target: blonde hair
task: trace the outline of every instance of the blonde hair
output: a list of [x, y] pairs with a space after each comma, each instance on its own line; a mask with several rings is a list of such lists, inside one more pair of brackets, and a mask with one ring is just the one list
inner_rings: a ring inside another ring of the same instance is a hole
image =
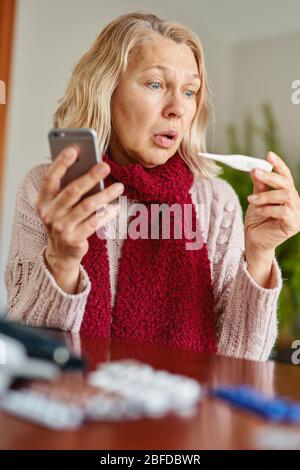
[[111, 99], [121, 77], [126, 70], [128, 62], [132, 56], [145, 41], [150, 40], [157, 36], [174, 40], [177, 44], [187, 44], [194, 54], [197, 64], [201, 82], [197, 105], [197, 109], [190, 128], [188, 134], [183, 137], [178, 150], [181, 157], [188, 165], [195, 175], [209, 177], [217, 175], [221, 172], [221, 168], [212, 161], [206, 160], [197, 156], [197, 152], [206, 152], [206, 133], [209, 121], [212, 114], [212, 107], [209, 97], [209, 89], [207, 81], [203, 50], [199, 39], [196, 34], [180, 23], [166, 21], [148, 12], [139, 11], [122, 15], [111, 22], [103, 29], [90, 48], [75, 66], [65, 93], [59, 101], [59, 106], [54, 115], [54, 127], [60, 128], [67, 127], [94, 128], [98, 135], [100, 155], [104, 153], [108, 147], [112, 131], [111, 120]]

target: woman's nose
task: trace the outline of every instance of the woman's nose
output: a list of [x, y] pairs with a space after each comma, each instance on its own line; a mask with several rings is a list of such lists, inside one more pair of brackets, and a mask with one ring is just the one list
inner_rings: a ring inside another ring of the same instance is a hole
[[182, 117], [185, 113], [185, 109], [183, 101], [184, 98], [178, 93], [172, 93], [164, 107], [163, 113], [165, 117], [166, 117], [170, 116], [170, 114], [176, 115], [178, 117]]

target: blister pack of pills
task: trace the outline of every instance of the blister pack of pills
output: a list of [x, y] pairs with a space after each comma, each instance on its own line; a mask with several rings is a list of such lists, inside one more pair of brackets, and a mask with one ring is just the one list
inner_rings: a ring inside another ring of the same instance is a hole
[[130, 359], [100, 364], [97, 369], [87, 375], [69, 372], [63, 374], [51, 381], [39, 380], [34, 380], [21, 389], [9, 390], [0, 398], [0, 410], [49, 428], [58, 430], [78, 428], [83, 422], [91, 421], [110, 422], [133, 420], [145, 418], [158, 418], [170, 413], [175, 413], [181, 416], [190, 416], [195, 411], [195, 407], [204, 394], [202, 388], [196, 380], [183, 376], [174, 374], [161, 370], [156, 370], [149, 365]]
[[41, 393], [26, 389], [21, 389], [19, 390], [11, 390], [4, 398], [3, 396], [0, 402], [0, 409], [5, 412], [43, 426], [56, 430], [73, 429], [80, 426], [84, 419], [84, 412], [80, 407], [53, 399]]
[[[89, 383], [106, 391], [116, 393], [122, 397], [120, 404], [120, 414], [122, 412], [127, 419], [133, 419], [139, 417], [159, 417], [171, 412], [184, 416], [186, 414], [192, 413], [195, 406], [203, 396], [203, 391], [200, 385], [196, 380], [180, 375], [170, 373], [166, 371], [153, 369], [150, 365], [141, 363], [135, 360], [130, 360], [126, 359], [105, 364], [99, 366], [97, 370], [90, 373], [88, 378]], [[98, 417], [102, 415], [101, 407], [97, 408], [97, 397], [94, 402], [90, 402], [91, 409], [90, 416]]]

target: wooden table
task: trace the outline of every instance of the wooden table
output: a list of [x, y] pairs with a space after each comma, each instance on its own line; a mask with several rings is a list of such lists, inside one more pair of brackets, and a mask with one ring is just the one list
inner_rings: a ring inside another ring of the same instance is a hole
[[[77, 431], [62, 432], [49, 430], [4, 414], [0, 414], [0, 449], [125, 449], [129, 450], [136, 449], [154, 450], [163, 449], [252, 449], [265, 448], [261, 441], [261, 433], [267, 433], [270, 428], [296, 431], [300, 434], [300, 426], [282, 425], [274, 425], [261, 418], [236, 409], [217, 399], [205, 398], [199, 405], [194, 416], [186, 418], [171, 416], [161, 419], [146, 419], [134, 422], [120, 423], [99, 423], [85, 424]], [[276, 363], [269, 361], [264, 363], [171, 349], [147, 345], [127, 344], [116, 339], [112, 341], [92, 338], [82, 338], [78, 335], [64, 334], [65, 340], [69, 347], [79, 354], [87, 356], [91, 369], [99, 362], [124, 358], [133, 358], [150, 364], [156, 368], [162, 369], [196, 378], [201, 384], [218, 385], [249, 384], [266, 393], [277, 393], [300, 401], [300, 367]]]

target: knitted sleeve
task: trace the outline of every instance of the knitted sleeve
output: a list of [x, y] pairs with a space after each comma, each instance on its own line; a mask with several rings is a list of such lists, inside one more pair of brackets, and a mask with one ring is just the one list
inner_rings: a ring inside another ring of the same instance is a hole
[[271, 288], [264, 288], [258, 285], [247, 270], [247, 263], [244, 256], [244, 230], [242, 209], [237, 195], [234, 190], [227, 182], [220, 178], [211, 178], [199, 187], [200, 192], [199, 196], [206, 208], [205, 217], [205, 227], [208, 251], [212, 270], [212, 278], [215, 301], [214, 311], [216, 320], [219, 354], [256, 360], [267, 360], [274, 345], [277, 335], [277, 307], [279, 295], [282, 287], [282, 275], [277, 261], [274, 257], [271, 274]]
[[87, 299], [91, 286], [86, 272], [81, 265], [77, 294], [68, 294], [59, 287], [45, 264], [44, 253], [47, 243], [47, 233], [35, 207], [35, 202], [41, 183], [43, 175], [47, 168], [47, 163], [35, 167], [27, 173], [20, 183], [18, 190], [9, 255], [5, 271], [5, 280], [7, 292], [6, 316], [11, 320], [37, 327], [44, 327], [55, 328], [75, 332], [79, 331]]

